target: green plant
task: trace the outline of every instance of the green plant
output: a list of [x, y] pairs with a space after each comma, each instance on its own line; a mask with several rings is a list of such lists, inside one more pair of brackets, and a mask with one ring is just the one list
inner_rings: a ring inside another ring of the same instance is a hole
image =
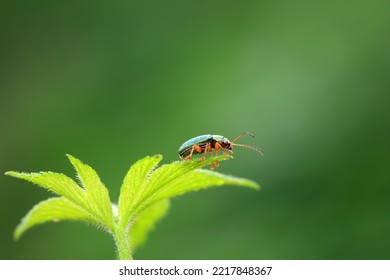
[[94, 224], [106, 231], [113, 237], [120, 259], [132, 259], [132, 252], [145, 242], [147, 235], [157, 221], [165, 215], [169, 208], [169, 199], [190, 191], [195, 191], [213, 186], [229, 185], [249, 187], [255, 189], [259, 189], [259, 185], [252, 181], [221, 174], [217, 172], [201, 169], [205, 165], [229, 158], [225, 156], [209, 158], [203, 161], [195, 160], [188, 162], [177, 161], [157, 168], [157, 164], [162, 160], [162, 155], [148, 156], [136, 162], [127, 172], [120, 190], [118, 205], [111, 203], [108, 190], [101, 181], [97, 173], [89, 166], [72, 156], [67, 156], [75, 169], [81, 186], [64, 174], [50, 172], [24, 173], [9, 171], [4, 174], [26, 180], [36, 184], [59, 196], [50, 198], [35, 205], [27, 214], [16, 228], [13, 236], [17, 241], [25, 231], [32, 227], [49, 221], [72, 220], [79, 220]]

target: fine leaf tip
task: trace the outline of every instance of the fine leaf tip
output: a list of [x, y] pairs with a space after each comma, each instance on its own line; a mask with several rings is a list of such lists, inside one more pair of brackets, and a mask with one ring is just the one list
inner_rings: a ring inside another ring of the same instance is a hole
[[246, 183], [246, 186], [255, 190], [258, 191], [262, 188], [261, 187], [257, 182], [247, 179], [245, 179]]
[[75, 157], [69, 154], [66, 154], [66, 156], [69, 160], [71, 163], [77, 160]]
[[79, 165], [83, 163], [80, 160], [73, 156], [69, 154], [66, 154], [66, 156], [70, 162], [74, 167], [77, 171], [77, 165]]
[[19, 241], [20, 237], [21, 237], [21, 233], [19, 229], [18, 231], [18, 228], [16, 228], [13, 234], [13, 237], [14, 241]]
[[75, 157], [69, 154], [66, 154], [66, 156], [70, 162], [75, 168], [77, 166], [75, 165], [82, 164], [83, 164], [82, 161]]
[[13, 171], [8, 171], [4, 173], [5, 175], [13, 177], [17, 177], [17, 178], [22, 176], [24, 174], [19, 172]]
[[261, 190], [261, 187], [258, 183], [254, 182], [253, 183], [253, 188], [258, 191]]

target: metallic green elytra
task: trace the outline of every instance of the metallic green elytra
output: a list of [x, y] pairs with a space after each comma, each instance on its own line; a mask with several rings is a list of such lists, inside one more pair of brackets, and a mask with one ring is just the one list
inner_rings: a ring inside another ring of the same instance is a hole
[[[263, 154], [260, 148], [255, 147], [247, 145], [239, 144], [235, 143], [235, 141], [244, 135], [249, 135], [254, 138], [254, 135], [248, 132], [244, 132], [239, 135], [232, 141], [221, 135], [217, 135], [207, 134], [199, 136], [192, 138], [185, 142], [180, 146], [178, 151], [179, 155], [182, 160], [187, 161], [191, 159], [193, 154], [199, 154], [203, 153], [201, 160], [202, 162], [206, 157], [208, 151], [212, 157], [214, 152], [216, 157], [219, 150], [226, 155], [229, 156], [229, 155], [225, 150], [226, 148], [228, 152], [233, 153], [232, 146], [239, 146], [251, 149]], [[212, 170], [215, 166], [212, 164], [210, 167]], [[220, 165], [216, 162], [216, 168]]]

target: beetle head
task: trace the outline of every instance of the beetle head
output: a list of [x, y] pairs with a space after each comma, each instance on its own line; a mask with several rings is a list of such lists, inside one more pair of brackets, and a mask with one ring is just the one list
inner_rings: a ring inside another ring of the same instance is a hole
[[227, 150], [232, 150], [232, 145], [230, 141], [226, 138], [222, 138], [224, 139], [220, 142], [220, 145], [224, 148], [229, 149]]

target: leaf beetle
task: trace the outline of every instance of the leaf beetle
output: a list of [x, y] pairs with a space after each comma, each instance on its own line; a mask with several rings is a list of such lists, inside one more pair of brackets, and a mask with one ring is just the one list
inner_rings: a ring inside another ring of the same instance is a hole
[[[205, 160], [208, 151], [211, 157], [214, 152], [217, 157], [219, 149], [225, 156], [230, 156], [225, 150], [225, 149], [233, 155], [232, 146], [239, 146], [251, 149], [256, 151], [263, 155], [263, 153], [261, 149], [257, 147], [241, 144], [234, 143], [240, 138], [245, 135], [248, 135], [254, 138], [254, 135], [248, 132], [243, 132], [233, 139], [233, 141], [228, 140], [227, 138], [221, 135], [217, 135], [207, 134], [199, 136], [192, 138], [185, 142], [179, 147], [178, 152], [180, 157], [183, 161], [187, 161], [191, 159], [194, 154], [203, 154], [201, 161]], [[214, 169], [214, 164], [212, 163], [209, 169]], [[215, 164], [216, 167], [220, 166], [218, 160]]]

